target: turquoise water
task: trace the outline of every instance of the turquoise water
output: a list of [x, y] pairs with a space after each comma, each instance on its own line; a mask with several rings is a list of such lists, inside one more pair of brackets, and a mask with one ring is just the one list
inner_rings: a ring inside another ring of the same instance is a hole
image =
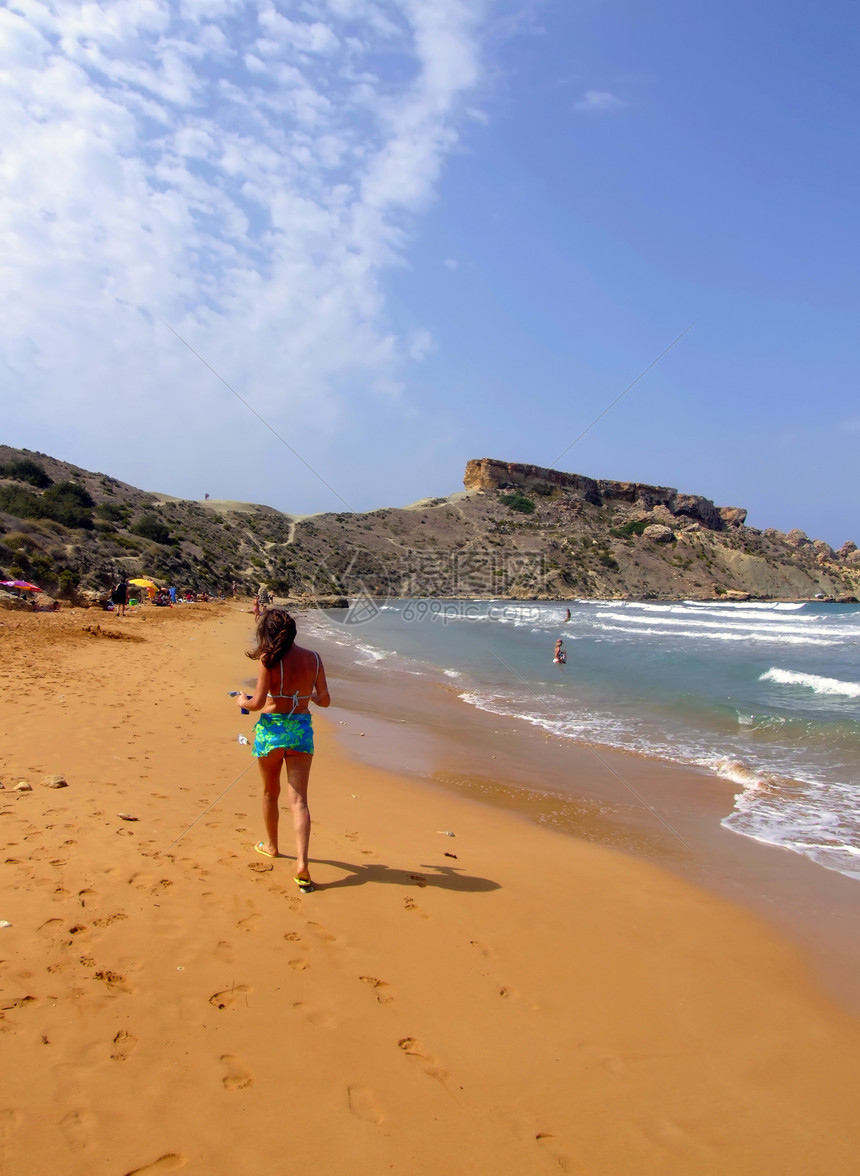
[[[451, 683], [465, 705], [528, 721], [562, 738], [633, 751], [647, 756], [703, 767], [739, 785], [734, 810], [723, 823], [735, 832], [802, 853], [823, 866], [860, 879], [860, 606], [807, 603], [696, 603], [572, 602], [570, 621], [557, 603], [420, 601], [356, 602], [350, 611], [317, 614], [327, 637], [353, 647], [358, 658], [372, 664], [396, 656], [400, 667]], [[561, 636], [568, 654], [565, 665], [553, 664], [553, 646]]]

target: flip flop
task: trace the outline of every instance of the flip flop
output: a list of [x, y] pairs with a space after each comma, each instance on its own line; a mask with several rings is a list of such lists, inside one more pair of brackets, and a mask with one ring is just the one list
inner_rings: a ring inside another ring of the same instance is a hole
[[315, 889], [314, 883], [309, 876], [296, 875], [293, 880], [303, 893], [312, 893]]
[[281, 857], [280, 853], [272, 854], [266, 850], [263, 842], [259, 842], [254, 847], [255, 851], [265, 857], [272, 858]]

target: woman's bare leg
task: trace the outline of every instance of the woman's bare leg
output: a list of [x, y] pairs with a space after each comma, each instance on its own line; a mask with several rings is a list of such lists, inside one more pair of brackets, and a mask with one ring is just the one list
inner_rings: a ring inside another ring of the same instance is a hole
[[305, 753], [296, 753], [285, 756], [288, 783], [287, 794], [292, 813], [296, 845], [296, 872], [300, 875], [308, 872], [308, 854], [311, 824], [311, 820], [307, 802], [307, 795], [310, 772], [314, 755]]
[[281, 788], [280, 779], [281, 767], [284, 757], [284, 750], [276, 749], [266, 756], [258, 758], [258, 762], [263, 783], [262, 810], [266, 839], [263, 844], [266, 851], [276, 856], [278, 852], [279, 797]]

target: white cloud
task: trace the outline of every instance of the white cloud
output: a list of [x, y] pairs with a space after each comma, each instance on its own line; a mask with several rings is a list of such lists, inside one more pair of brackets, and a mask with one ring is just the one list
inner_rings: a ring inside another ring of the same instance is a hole
[[627, 103], [608, 90], [587, 90], [574, 104], [574, 110], [587, 113], [600, 113], [607, 112], [625, 107]]
[[158, 324], [163, 317], [274, 422], [302, 411], [307, 429], [324, 428], [352, 398], [397, 390], [405, 363], [419, 361], [431, 347], [430, 336], [420, 330], [400, 340], [391, 333], [379, 280], [386, 267], [403, 264], [411, 218], [431, 201], [447, 155], [454, 149], [480, 75], [481, 4], [471, 0], [116, 0], [13, 0], [0, 14], [0, 44], [8, 67], [0, 85], [4, 113], [0, 135], [0, 282], [7, 304], [0, 322], [3, 376], [19, 391], [6, 424], [50, 420], [72, 408], [67, 427], [101, 431], [119, 448], [156, 442], [166, 420], [140, 407], [169, 399], [172, 428], [188, 430], [198, 424], [201, 402], [215, 405], [208, 427], [233, 419], [234, 405], [211, 398], [212, 376]]
[[444, 266], [449, 269], [454, 270], [458, 268], [458, 260], [450, 258], [446, 258], [443, 262]]

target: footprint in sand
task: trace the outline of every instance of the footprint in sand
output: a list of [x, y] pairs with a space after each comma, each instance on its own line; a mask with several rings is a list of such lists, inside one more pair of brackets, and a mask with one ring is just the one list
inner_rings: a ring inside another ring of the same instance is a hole
[[347, 1092], [349, 1109], [353, 1115], [364, 1121], [377, 1124], [383, 1121], [384, 1114], [377, 1104], [372, 1091], [368, 1088], [361, 1086], [349, 1086]]
[[557, 1138], [550, 1132], [537, 1132], [535, 1136], [536, 1141], [553, 1159], [560, 1170], [567, 1172], [574, 1172], [578, 1166], [572, 1158], [561, 1151]]
[[132, 993], [135, 989], [131, 983], [126, 977], [121, 974], [109, 969], [101, 969], [95, 973], [94, 978], [101, 981], [105, 984], [109, 991], [116, 992]]
[[648, 1143], [679, 1157], [687, 1158], [697, 1168], [705, 1158], [713, 1161], [715, 1151], [723, 1145], [723, 1141], [719, 1139], [710, 1141], [705, 1138], [705, 1130], [699, 1131], [691, 1124], [692, 1130], [672, 1120], [666, 1119], [642, 1125], [639, 1130]]
[[118, 1031], [113, 1040], [113, 1048], [111, 1054], [111, 1059], [117, 1061], [126, 1061], [132, 1053], [138, 1042], [136, 1036], [126, 1029], [122, 1029]]
[[37, 997], [30, 995], [26, 995], [18, 998], [0, 998], [0, 1012], [7, 1012], [20, 1009], [37, 1002]]
[[99, 917], [93, 920], [93, 925], [97, 927], [102, 928], [109, 926], [119, 921], [127, 919], [128, 915], [122, 911], [118, 911], [106, 916]]
[[496, 958], [496, 952], [488, 946], [477, 940], [473, 940], [469, 943], [482, 955], [486, 958]]
[[254, 1084], [254, 1079], [250, 1072], [233, 1055], [225, 1054], [220, 1057], [221, 1062], [226, 1068], [227, 1072], [222, 1078], [222, 1085], [229, 1090], [246, 1089]]
[[301, 936], [296, 932], [286, 932], [283, 937], [285, 941], [292, 942], [301, 942]]
[[218, 942], [213, 954], [219, 961], [227, 963], [233, 963], [235, 959], [233, 952], [232, 945], [228, 942], [223, 940]]
[[87, 1144], [89, 1136], [96, 1124], [96, 1117], [90, 1111], [73, 1109], [60, 1119], [59, 1126], [69, 1146], [74, 1149], [83, 1149]]
[[410, 1037], [406, 1037], [398, 1040], [398, 1047], [409, 1056], [424, 1064], [424, 1072], [429, 1076], [443, 1083], [450, 1078], [450, 1074], [438, 1065], [438, 1060], [430, 1055], [423, 1052], [423, 1047], [417, 1039]]
[[257, 925], [262, 916], [256, 913], [245, 917], [237, 922], [237, 927], [242, 929], [243, 931], [250, 932], [256, 930]]
[[407, 896], [404, 900], [404, 909], [417, 913], [421, 918], [428, 919], [429, 917], [418, 905], [413, 898]]
[[4, 1108], [0, 1110], [0, 1141], [7, 1142], [11, 1137], [19, 1125], [22, 1117], [19, 1110], [12, 1108]]
[[308, 959], [301, 957], [297, 957], [288, 961], [289, 966], [296, 971], [302, 971], [307, 969], [310, 965]]
[[219, 1009], [229, 1009], [241, 1004], [247, 1005], [247, 994], [254, 990], [248, 985], [240, 984], [213, 994], [209, 999], [209, 1003]]
[[59, 918], [52, 918], [40, 925], [37, 929], [39, 934], [49, 937], [60, 933], [64, 922]]
[[385, 1005], [391, 1003], [394, 999], [394, 990], [392, 986], [383, 980], [370, 976], [359, 976], [360, 981], [372, 987], [378, 1003]]
[[185, 1166], [187, 1162], [187, 1158], [179, 1153], [166, 1153], [154, 1161], [129, 1171], [123, 1176], [144, 1176], [149, 1173], [174, 1171]]
[[311, 1024], [318, 1027], [329, 1029], [336, 1029], [338, 1022], [328, 1011], [300, 1002], [293, 1003], [293, 1008], [297, 1011]]
[[306, 930], [314, 935], [319, 941], [325, 944], [331, 944], [336, 942], [336, 937], [319, 924], [315, 922], [310, 921], [306, 923]]
[[249, 870], [258, 874], [265, 874], [273, 871], [274, 868], [272, 863], [268, 862], [255, 862], [247, 863]]
[[98, 897], [96, 891], [90, 888], [86, 888], [78, 891], [78, 896], [81, 906], [85, 907], [89, 901], [90, 903]]
[[626, 1075], [630, 1070], [622, 1059], [610, 1051], [599, 1046], [584, 1042], [578, 1042], [576, 1048], [579, 1053], [596, 1062], [603, 1068], [609, 1072], [621, 1076]]
[[515, 989], [510, 986], [504, 985], [499, 985], [497, 989], [499, 996], [505, 999], [520, 999], [520, 993]]

